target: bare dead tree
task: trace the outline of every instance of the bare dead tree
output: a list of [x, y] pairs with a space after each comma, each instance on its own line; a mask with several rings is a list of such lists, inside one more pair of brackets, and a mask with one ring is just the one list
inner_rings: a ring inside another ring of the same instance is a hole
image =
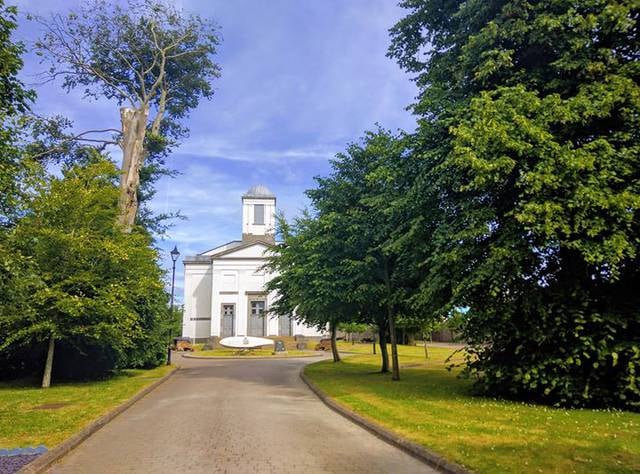
[[211, 98], [213, 94], [212, 81], [220, 75], [220, 68], [213, 60], [219, 40], [216, 24], [197, 15], [187, 15], [168, 4], [158, 0], [143, 0], [128, 2], [126, 9], [103, 0], [85, 3], [81, 8], [66, 15], [54, 14], [46, 18], [37, 16], [31, 17], [42, 26], [44, 33], [35, 48], [51, 66], [43, 74], [44, 81], [60, 80], [67, 91], [82, 87], [85, 98], [114, 100], [120, 107], [120, 128], [114, 138], [92, 137], [90, 133], [114, 131], [110, 128], [84, 132], [68, 139], [97, 143], [117, 143], [122, 151], [118, 222], [127, 233], [132, 230], [138, 209], [138, 189], [140, 185], [140, 171], [149, 153], [149, 142], [162, 143], [185, 132], [177, 123], [204, 98]]

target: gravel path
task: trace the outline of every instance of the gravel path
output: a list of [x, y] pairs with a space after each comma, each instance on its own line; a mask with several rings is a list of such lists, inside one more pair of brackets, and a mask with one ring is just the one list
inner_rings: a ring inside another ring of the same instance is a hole
[[12, 474], [17, 472], [21, 468], [25, 465], [37, 458], [40, 454], [32, 454], [30, 455], [0, 456], [0, 474]]
[[51, 468], [49, 472], [90, 473], [150, 472], [157, 473], [193, 472], [224, 473], [409, 473], [435, 472], [419, 461], [384, 442], [330, 410], [315, 397], [299, 378], [298, 374], [302, 365], [309, 363], [314, 359], [252, 360], [198, 360], [177, 357], [176, 362], [183, 366], [179, 372], [91, 437]]

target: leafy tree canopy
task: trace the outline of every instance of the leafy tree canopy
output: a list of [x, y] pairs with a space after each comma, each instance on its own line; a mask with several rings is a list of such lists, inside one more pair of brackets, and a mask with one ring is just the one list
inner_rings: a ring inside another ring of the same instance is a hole
[[[136, 108], [144, 104], [155, 107], [158, 113], [155, 118], [159, 127], [165, 113], [173, 120], [182, 118], [204, 98], [212, 98], [214, 91], [212, 83], [220, 74], [220, 67], [212, 59], [219, 41], [216, 24], [199, 16], [185, 14], [169, 4], [152, 0], [129, 1], [126, 7], [110, 2], [98, 0], [87, 2], [67, 15], [55, 13], [49, 18], [34, 17], [45, 29], [44, 35], [36, 44], [37, 50], [51, 66], [44, 76], [49, 79], [61, 78], [63, 87], [68, 90], [81, 88], [86, 97], [93, 99], [108, 98], [120, 105], [127, 105]], [[164, 120], [163, 130], [178, 135], [183, 132], [172, 120]], [[155, 128], [155, 134], [159, 133], [161, 128]]]
[[415, 76], [421, 92], [414, 109], [420, 118], [414, 152], [423, 159], [412, 193], [419, 207], [409, 207], [417, 233], [404, 244], [413, 247], [424, 241], [418, 256], [427, 254], [420, 301], [430, 312], [444, 314], [456, 307], [469, 307], [465, 336], [470, 344], [470, 369], [479, 376], [479, 387], [487, 391], [569, 405], [605, 404], [632, 407], [640, 403], [640, 391], [635, 374], [640, 363], [640, 332], [638, 308], [638, 262], [640, 186], [638, 162], [639, 54], [638, 4], [633, 1], [488, 1], [482, 2], [407, 0], [401, 4], [410, 11], [392, 30], [391, 56]]
[[5, 6], [4, 0], [0, 0], [0, 117], [4, 121], [7, 117], [27, 112], [29, 103], [33, 97], [33, 93], [24, 87], [23, 83], [17, 77], [18, 73], [22, 67], [22, 61], [21, 56], [24, 51], [24, 44], [12, 41], [11, 35], [16, 27], [16, 19], [17, 11], [15, 7]]
[[[60, 346], [74, 347], [81, 353], [88, 347], [101, 347], [113, 354], [113, 364], [102, 369], [112, 368], [127, 358], [126, 353], [138, 350], [136, 343], [155, 335], [153, 329], [167, 317], [166, 296], [156, 253], [150, 246], [149, 236], [141, 233], [122, 234], [115, 223], [118, 193], [116, 184], [117, 170], [109, 160], [95, 154], [91, 164], [66, 168], [61, 178], [47, 177], [37, 186], [29, 206], [29, 214], [18, 221], [8, 238], [9, 251], [26, 260], [37, 279], [33, 284], [27, 311], [16, 311], [14, 307], [1, 305], [0, 322], [0, 352], [22, 351], [29, 347], [37, 347], [46, 341], [53, 340]], [[156, 345], [155, 349], [146, 346], [146, 363], [139, 357], [135, 365], [156, 364], [165, 347]]]
[[11, 37], [16, 25], [16, 7], [8, 7], [0, 0], [0, 228], [9, 225], [15, 215], [20, 188], [19, 183], [20, 178], [25, 172], [16, 144], [16, 135], [20, 127], [18, 123], [20, 116], [27, 111], [34, 96], [33, 92], [27, 89], [17, 77], [22, 65], [21, 55], [24, 51], [24, 46], [20, 43], [14, 42]]
[[350, 145], [344, 153], [339, 153], [332, 162], [332, 173], [326, 177], [317, 178], [317, 187], [306, 192], [313, 203], [314, 213], [294, 222], [293, 228], [286, 227], [284, 246], [278, 249], [271, 264], [276, 276], [271, 285], [283, 295], [279, 304], [287, 304], [287, 311], [295, 307], [298, 314], [312, 313], [317, 310], [322, 323], [340, 324], [355, 323], [375, 324], [380, 329], [383, 363], [383, 371], [387, 371], [386, 332], [388, 327], [391, 336], [393, 359], [394, 379], [400, 378], [395, 341], [395, 321], [399, 314], [413, 311], [413, 305], [407, 304], [416, 287], [414, 266], [403, 247], [394, 244], [395, 235], [401, 234], [404, 220], [399, 204], [411, 180], [406, 153], [405, 138], [381, 129], [365, 134], [361, 141]]
[[130, 232], [136, 222], [151, 228], [162, 229], [159, 219], [144, 208], [139, 212], [139, 203], [154, 196], [153, 184], [161, 175], [171, 174], [164, 165], [166, 156], [172, 144], [188, 132], [179, 122], [202, 100], [213, 97], [212, 81], [220, 76], [220, 66], [212, 60], [220, 40], [215, 23], [197, 15], [189, 15], [165, 2], [154, 0], [129, 1], [126, 7], [102, 0], [95, 0], [83, 4], [66, 15], [56, 13], [47, 18], [34, 17], [44, 29], [43, 37], [36, 42], [36, 50], [50, 66], [43, 76], [49, 80], [60, 79], [65, 90], [79, 89], [90, 99], [107, 98], [120, 105], [121, 126], [106, 125], [101, 128], [61, 137], [63, 143], [78, 141], [119, 145], [123, 154], [121, 171], [118, 220], [124, 232]]

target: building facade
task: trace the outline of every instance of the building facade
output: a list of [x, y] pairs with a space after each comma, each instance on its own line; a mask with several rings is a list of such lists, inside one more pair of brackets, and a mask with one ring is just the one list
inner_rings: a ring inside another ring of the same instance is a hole
[[321, 332], [297, 322], [288, 316], [275, 317], [267, 314], [270, 305], [277, 297], [277, 293], [265, 291], [264, 285], [273, 275], [268, 273], [262, 268], [266, 261], [266, 255], [275, 243], [275, 227], [276, 197], [266, 186], [259, 185], [251, 187], [242, 197], [242, 239], [229, 242], [194, 256], [184, 257], [184, 291], [183, 336], [201, 342], [212, 336], [224, 337], [235, 336], [290, 336], [294, 335], [321, 336]]

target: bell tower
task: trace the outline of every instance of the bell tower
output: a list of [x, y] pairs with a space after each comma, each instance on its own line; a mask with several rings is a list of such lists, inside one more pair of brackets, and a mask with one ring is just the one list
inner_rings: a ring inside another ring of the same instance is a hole
[[242, 197], [243, 218], [242, 231], [242, 241], [258, 240], [275, 243], [275, 221], [276, 197], [265, 185], [253, 185]]

